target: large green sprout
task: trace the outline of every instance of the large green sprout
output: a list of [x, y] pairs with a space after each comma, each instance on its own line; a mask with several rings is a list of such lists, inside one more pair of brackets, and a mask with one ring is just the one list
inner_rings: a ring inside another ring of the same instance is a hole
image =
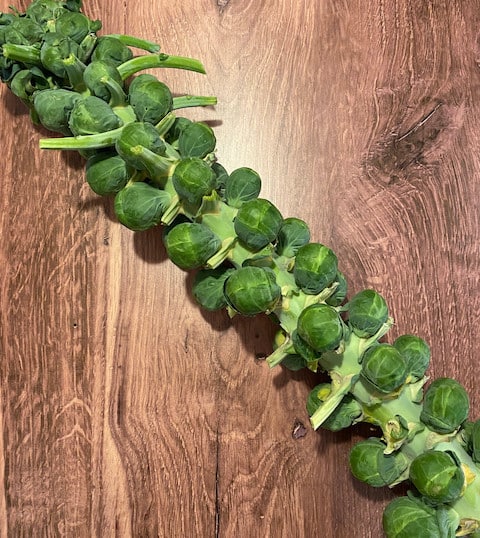
[[[23, 14], [14, 11], [0, 15], [0, 77], [28, 107], [33, 121], [66, 137], [40, 140], [40, 148], [78, 150], [86, 159], [86, 180], [96, 194], [114, 197], [114, 210], [120, 222], [136, 232], [163, 225], [166, 251], [173, 262], [184, 270], [197, 270], [193, 283], [193, 296], [207, 310], [227, 309], [230, 316], [268, 314], [278, 327], [272, 353], [265, 362], [269, 365], [328, 373], [330, 380], [319, 383], [308, 396], [307, 409], [314, 430], [321, 427], [336, 431], [363, 421], [376, 427], [379, 435], [359, 442], [352, 448], [349, 460], [354, 477], [376, 487], [391, 487], [408, 479], [411, 490], [388, 505], [382, 521], [387, 538], [480, 536], [480, 421], [469, 421], [469, 398], [463, 386], [448, 377], [429, 382], [426, 376], [431, 350], [418, 335], [404, 334], [390, 344], [383, 339], [393, 323], [385, 299], [369, 288], [348, 299], [347, 280], [339, 270], [337, 257], [330, 247], [311, 240], [309, 226], [299, 218], [283, 216], [273, 203], [260, 197], [261, 179], [257, 172], [245, 166], [228, 173], [215, 156], [216, 138], [210, 126], [178, 116], [180, 108], [216, 104], [214, 96], [176, 96], [160, 79], [140, 71], [157, 67], [186, 69], [202, 73], [205, 69], [198, 60], [160, 53], [158, 45], [136, 37], [119, 35], [96, 35], [102, 25], [81, 14], [81, 0], [34, 0]], [[142, 54], [135, 56], [131, 48], [144, 49]]]

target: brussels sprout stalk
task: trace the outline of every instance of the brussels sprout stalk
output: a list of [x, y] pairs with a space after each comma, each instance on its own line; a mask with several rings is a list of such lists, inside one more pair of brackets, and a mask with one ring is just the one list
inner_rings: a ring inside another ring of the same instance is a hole
[[170, 55], [161, 53], [159, 54], [152, 54], [135, 57], [127, 61], [118, 67], [118, 70], [123, 80], [127, 79], [131, 76], [140, 71], [153, 68], [175, 68], [188, 70], [205, 74], [205, 69], [201, 62], [195, 59]]

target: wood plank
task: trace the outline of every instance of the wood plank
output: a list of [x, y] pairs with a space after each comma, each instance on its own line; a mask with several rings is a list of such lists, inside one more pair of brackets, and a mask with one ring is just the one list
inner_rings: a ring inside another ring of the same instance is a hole
[[[370, 433], [364, 427], [338, 433], [310, 431], [305, 410], [305, 396], [318, 379], [312, 374], [271, 370], [259, 359], [270, 351], [274, 328], [268, 319], [229, 318], [223, 313], [201, 313], [190, 294], [191, 279], [167, 261], [159, 230], [134, 234], [115, 223], [111, 202], [97, 198], [83, 182], [83, 162], [80, 157], [36, 150], [44, 130], [32, 127], [21, 105], [2, 87], [0, 143], [4, 153], [4, 180], [0, 184], [1, 274], [0, 473], [4, 486], [0, 500], [0, 536], [133, 536], [308, 537], [319, 533], [331, 537], [380, 537], [382, 507], [396, 492], [373, 490], [353, 480], [347, 467], [348, 452], [354, 441]], [[217, 94], [218, 107], [187, 113], [192, 117], [213, 122], [218, 142], [218, 158], [230, 171], [239, 166], [251, 166], [263, 176], [262, 196], [271, 199], [286, 216], [297, 216], [308, 221], [314, 237], [335, 249], [353, 292], [373, 286], [387, 298], [396, 323], [390, 337], [413, 331], [428, 339], [433, 351], [431, 376], [453, 375], [470, 389], [473, 419], [479, 417], [480, 394], [475, 382], [476, 346], [479, 336], [479, 181], [478, 135], [480, 122], [477, 30], [480, 20], [475, 1], [423, 2], [419, 0], [256, 2], [194, 0], [123, 3], [108, 0], [86, 2], [87, 13], [104, 21], [104, 32], [130, 33], [160, 42], [165, 52], [201, 58], [207, 68], [207, 76], [170, 70], [160, 74], [176, 93]], [[307, 425], [306, 435], [296, 439], [291, 434], [297, 420]], [[0, 10], [6, 11], [10, 2], [0, 0]]]

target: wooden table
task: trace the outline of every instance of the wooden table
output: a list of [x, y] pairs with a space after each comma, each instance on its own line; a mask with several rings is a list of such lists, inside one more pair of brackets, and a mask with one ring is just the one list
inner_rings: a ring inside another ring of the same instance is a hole
[[[304, 398], [317, 380], [314, 374], [272, 370], [260, 359], [270, 352], [275, 328], [267, 318], [230, 318], [224, 313], [201, 313], [189, 290], [193, 279], [167, 261], [159, 230], [135, 234], [115, 223], [111, 201], [94, 196], [83, 178], [84, 162], [76, 155], [38, 150], [38, 141], [47, 131], [32, 127], [23, 105], [2, 87], [0, 110], [3, 177], [0, 183], [1, 268], [0, 455], [0, 536], [5, 537], [104, 537], [361, 538], [381, 536], [381, 510], [396, 492], [374, 490], [350, 477], [347, 454], [354, 441], [370, 434], [367, 428], [355, 428], [336, 434], [310, 430]], [[248, 1], [232, 0], [134, 1], [85, 1], [86, 13], [104, 22], [104, 33], [128, 33], [158, 41], [165, 52], [202, 59], [208, 76], [170, 70], [156, 73], [176, 92], [218, 95], [217, 107], [189, 112], [189, 117], [212, 122], [218, 139], [218, 159], [230, 171], [242, 165], [257, 169], [263, 180], [262, 196], [274, 202], [285, 216], [298, 216], [310, 224], [313, 238], [335, 249], [352, 293], [372, 286], [385, 296], [396, 321], [388, 339], [413, 331], [428, 340], [434, 353], [429, 375], [455, 377], [470, 390], [473, 418], [479, 418], [478, 360], [479, 324], [480, 75], [479, 12], [476, 0], [378, 0]], [[304, 435], [292, 436], [297, 421], [306, 425]], [[0, 10], [6, 11], [11, 0], [0, 0]]]

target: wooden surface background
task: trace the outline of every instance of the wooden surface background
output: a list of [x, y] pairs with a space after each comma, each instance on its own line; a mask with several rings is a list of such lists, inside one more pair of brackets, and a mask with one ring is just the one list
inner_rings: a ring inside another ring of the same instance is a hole
[[[259, 359], [270, 351], [274, 329], [268, 320], [201, 313], [188, 290], [192, 279], [167, 261], [158, 231], [133, 234], [114, 221], [111, 202], [96, 197], [84, 182], [82, 161], [75, 155], [38, 151], [38, 140], [47, 132], [32, 127], [22, 105], [2, 87], [0, 108], [2, 161], [0, 188], [1, 357], [0, 368], [0, 537], [206, 537], [239, 538], [380, 537], [382, 508], [396, 493], [364, 487], [351, 477], [347, 463], [349, 447], [369, 432], [362, 427], [337, 434], [309, 430], [304, 398], [317, 379], [312, 375], [270, 369]], [[191, 117], [215, 124], [219, 159], [230, 171], [239, 166], [253, 166], [263, 177], [262, 195], [274, 201], [285, 216], [299, 216], [310, 224], [314, 239], [334, 248], [353, 292], [373, 286], [388, 299], [396, 324], [389, 337], [413, 331], [427, 339], [433, 349], [432, 376], [451, 375], [467, 385], [472, 401], [472, 418], [479, 418], [478, 359], [479, 326], [480, 13], [477, 0], [184, 0], [178, 3], [165, 0], [86, 0], [85, 12], [103, 21], [105, 33], [128, 33], [158, 41], [165, 52], [201, 58], [208, 70], [207, 76], [172, 71], [159, 73], [176, 93], [215, 94], [219, 100], [217, 108], [192, 112]], [[296, 439], [291, 435], [297, 420], [306, 425], [305, 435]], [[0, 10], [7, 11], [10, 0], [0, 0]]]

